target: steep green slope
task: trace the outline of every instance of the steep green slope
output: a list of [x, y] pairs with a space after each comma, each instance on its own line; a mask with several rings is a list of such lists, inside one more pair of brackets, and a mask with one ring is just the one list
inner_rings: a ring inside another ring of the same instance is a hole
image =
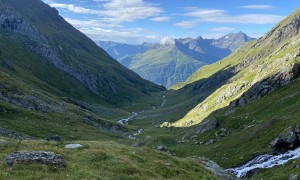
[[[101, 49], [91, 40], [74, 28], [58, 15], [58, 12], [42, 2], [37, 0], [24, 1], [18, 0], [10, 1], [6, 0], [1, 2], [1, 29], [5, 32], [11, 32], [22, 35], [28, 38], [25, 42], [24, 46], [42, 58], [47, 63], [68, 74], [81, 83], [87, 89], [104, 101], [116, 104], [131, 102], [148, 95], [152, 92], [156, 92], [164, 89], [142, 79], [136, 74], [120, 65], [117, 61], [113, 60], [106, 52]], [[49, 81], [47, 77], [39, 76], [45, 81]], [[74, 85], [72, 91], [78, 91]], [[65, 91], [64, 87], [59, 90]], [[52, 77], [51, 81], [56, 81]], [[66, 84], [70, 82], [65, 81]]]
[[[278, 87], [289, 84], [295, 77], [298, 73], [299, 66], [297, 60], [299, 54], [300, 36], [298, 32], [300, 27], [299, 20], [300, 12], [298, 10], [282, 22], [263, 37], [254, 42], [251, 42], [246, 45], [233, 54], [221, 61], [209, 66], [203, 68], [188, 79], [187, 84], [194, 82], [197, 84], [193, 86], [194, 90], [197, 85], [200, 94], [204, 84], [196, 83], [206, 78], [212, 81], [217, 81], [220, 85], [203, 101], [181, 119], [172, 125], [177, 126], [191, 126], [199, 123], [215, 111], [221, 108], [228, 106], [234, 107], [246, 104], [254, 99], [257, 99], [272, 92]], [[214, 79], [219, 76], [228, 78]], [[180, 84], [176, 88], [182, 87], [185, 84]], [[191, 88], [191, 86], [187, 86], [186, 88]]]
[[177, 82], [183, 81], [188, 77], [200, 67], [206, 64], [190, 57], [178, 50], [176, 46], [170, 45], [166, 45], [156, 49], [150, 50], [142, 54], [136, 55], [129, 66], [129, 68], [138, 73], [142, 77], [151, 81], [156, 82], [167, 87], [169, 87]]

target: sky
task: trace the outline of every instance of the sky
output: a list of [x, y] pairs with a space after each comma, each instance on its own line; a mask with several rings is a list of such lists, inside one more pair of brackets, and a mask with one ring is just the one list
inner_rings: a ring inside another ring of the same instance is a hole
[[258, 38], [262, 36], [279, 22], [300, 6], [300, 0], [43, 0], [44, 2], [57, 9], [62, 17], [82, 32], [95, 41], [112, 41], [131, 44], [139, 44], [145, 42], [158, 42], [162, 39], [171, 38], [183, 38], [190, 37], [195, 38], [199, 36], [206, 38], [218, 38], [232, 32], [237, 32], [241, 31], [252, 37]]

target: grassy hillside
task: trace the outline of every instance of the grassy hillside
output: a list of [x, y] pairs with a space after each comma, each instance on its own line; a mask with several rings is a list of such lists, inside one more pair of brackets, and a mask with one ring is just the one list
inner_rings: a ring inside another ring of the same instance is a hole
[[129, 66], [129, 68], [138, 73], [142, 77], [151, 81], [156, 82], [164, 86], [169, 87], [174, 84], [178, 82], [185, 81], [187, 77], [188, 77], [200, 67], [206, 64], [198, 60], [194, 59], [183, 53], [174, 46], [172, 45], [167, 45], [161, 47], [157, 49], [150, 50], [142, 54], [136, 55]]
[[[299, 51], [298, 46], [300, 45], [298, 32], [297, 19], [300, 15], [299, 10], [297, 11], [264, 36], [256, 41], [247, 44], [236, 52], [223, 60], [212, 65], [204, 67], [189, 78], [187, 82], [178, 85], [173, 89], [184, 88], [192, 90], [199, 89], [198, 93], [202, 93], [204, 88], [210, 88], [210, 86], [206, 86], [200, 83], [207, 78], [211, 81], [217, 81], [220, 85], [207, 97], [192, 110], [179, 120], [171, 125], [176, 126], [188, 126], [200, 123], [203, 120], [216, 110], [234, 104], [241, 105], [267, 94], [275, 89], [279, 86], [285, 85], [292, 81], [294, 77], [298, 72], [298, 61]], [[196, 83], [192, 86], [188, 85], [184, 87], [183, 86], [191, 83]]]
[[8, 167], [3, 163], [0, 164], [2, 170], [0, 173], [0, 179], [100, 179], [174, 179], [203, 179], [207, 180], [220, 179], [204, 168], [203, 165], [195, 160], [189, 159], [184, 159], [173, 157], [166, 153], [160, 152], [147, 148], [134, 148], [111, 141], [78, 141], [84, 146], [77, 150], [68, 150], [63, 148], [64, 144], [53, 143], [41, 140], [21, 141], [17, 141], [9, 139], [1, 139], [0, 148], [0, 157], [3, 159], [12, 152], [17, 151], [25, 151], [36, 150], [51, 151], [63, 156], [67, 164], [67, 168], [51, 166], [29, 165], [17, 165], [13, 167]]

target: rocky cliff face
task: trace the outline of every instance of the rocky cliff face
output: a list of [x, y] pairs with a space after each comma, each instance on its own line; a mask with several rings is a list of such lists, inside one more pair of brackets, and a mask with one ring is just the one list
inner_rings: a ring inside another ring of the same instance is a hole
[[44, 36], [28, 22], [22, 18], [21, 19], [20, 15], [11, 8], [5, 6], [0, 4], [0, 28], [11, 32], [19, 33], [30, 38], [32, 40], [38, 42], [38, 43], [47, 45], [48, 43], [45, 36]]

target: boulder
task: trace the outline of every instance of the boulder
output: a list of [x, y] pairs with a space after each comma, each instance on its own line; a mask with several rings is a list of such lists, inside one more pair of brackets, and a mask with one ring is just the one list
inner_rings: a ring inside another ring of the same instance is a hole
[[83, 147], [81, 144], [66, 144], [64, 148], [69, 149], [75, 149]]
[[35, 163], [45, 165], [56, 165], [66, 167], [66, 163], [62, 156], [60, 155], [56, 155], [56, 154], [52, 152], [38, 151], [35, 151], [31, 152], [15, 152], [9, 155], [6, 159], [6, 161], [7, 165], [12, 166], [15, 164], [30, 164]]
[[290, 176], [289, 179], [290, 180], [298, 180], [298, 176], [300, 176], [298, 174], [294, 174]]
[[235, 180], [239, 178], [237, 178], [231, 174], [214, 162], [210, 160], [202, 158], [193, 158], [197, 161], [201, 160], [200, 161], [204, 166], [204, 168], [212, 172], [212, 174], [213, 174], [223, 180]]
[[157, 145], [155, 149], [158, 150], [162, 151], [166, 151], [167, 149], [165, 146], [161, 145]]
[[260, 168], [257, 168], [253, 169], [247, 172], [242, 178], [250, 179], [252, 177], [256, 175], [260, 172], [261, 169]]
[[50, 136], [52, 137], [48, 137], [47, 140], [48, 141], [62, 142], [61, 141], [61, 137], [59, 136]]
[[291, 127], [287, 129], [281, 135], [270, 143], [270, 145], [273, 150], [273, 154], [279, 154], [287, 152], [288, 150], [292, 150], [297, 148], [300, 144], [299, 136], [300, 136], [299, 128], [298, 127], [294, 128]]

